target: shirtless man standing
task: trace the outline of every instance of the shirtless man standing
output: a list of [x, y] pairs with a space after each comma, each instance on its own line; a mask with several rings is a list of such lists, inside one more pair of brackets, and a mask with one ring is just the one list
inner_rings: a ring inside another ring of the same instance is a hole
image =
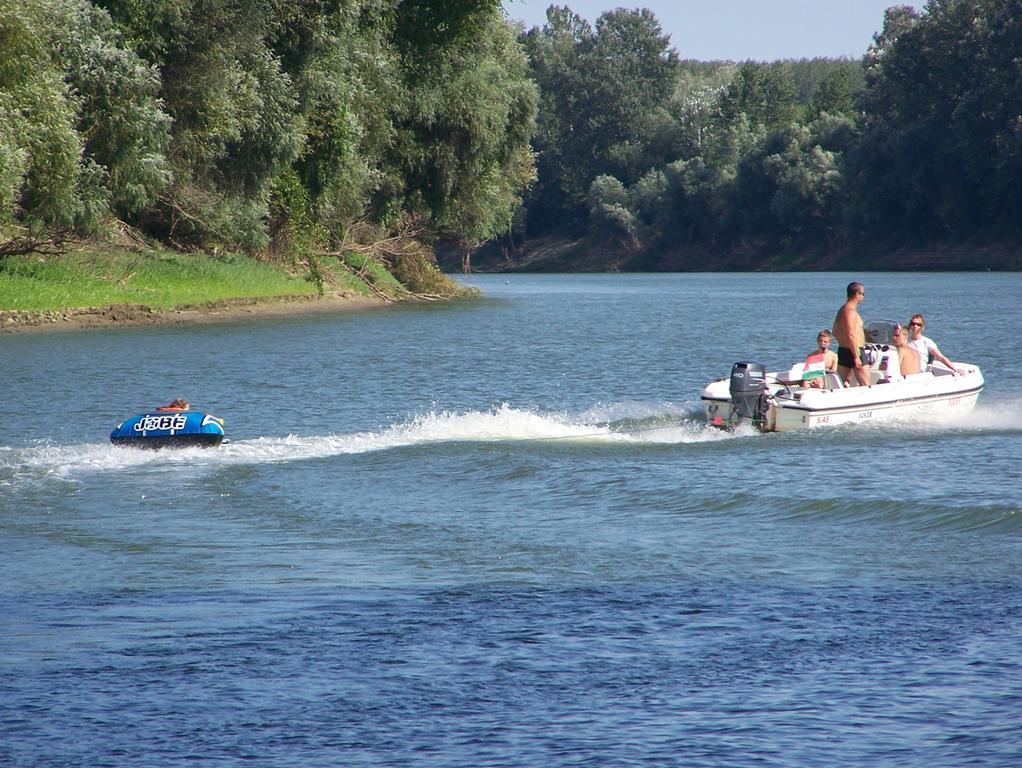
[[857, 308], [865, 295], [863, 283], [853, 282], [847, 286], [847, 300], [837, 313], [833, 326], [833, 334], [838, 343], [838, 374], [842, 381], [847, 383], [853, 373], [857, 382], [868, 387], [870, 380], [870, 369], [868, 364], [863, 364], [861, 357], [865, 343], [863, 323]]

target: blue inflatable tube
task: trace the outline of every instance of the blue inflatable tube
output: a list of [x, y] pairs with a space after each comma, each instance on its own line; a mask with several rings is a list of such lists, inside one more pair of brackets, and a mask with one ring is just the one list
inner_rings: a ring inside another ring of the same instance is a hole
[[113, 444], [148, 449], [156, 449], [170, 447], [214, 447], [220, 445], [225, 436], [223, 419], [198, 411], [188, 410], [186, 411], [156, 411], [137, 415], [118, 424], [110, 434], [110, 439]]

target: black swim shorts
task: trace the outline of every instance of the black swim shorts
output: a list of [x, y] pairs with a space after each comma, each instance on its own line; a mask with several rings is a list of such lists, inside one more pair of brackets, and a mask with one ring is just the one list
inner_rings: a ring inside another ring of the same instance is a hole
[[[849, 348], [839, 346], [837, 353], [837, 361], [839, 366], [848, 368], [852, 368], [856, 367], [852, 350]], [[859, 349], [859, 358], [861, 364], [865, 350], [862, 346], [861, 346]]]

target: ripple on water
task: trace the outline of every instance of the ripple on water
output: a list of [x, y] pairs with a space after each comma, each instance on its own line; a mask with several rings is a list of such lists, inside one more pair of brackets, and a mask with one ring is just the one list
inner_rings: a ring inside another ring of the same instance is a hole
[[[1007, 759], [1018, 744], [1001, 716], [1014, 700], [1022, 650], [1011, 616], [1022, 606], [1016, 590], [1006, 584], [931, 585], [910, 582], [872, 586], [774, 587], [746, 581], [729, 584], [663, 584], [561, 590], [470, 588], [424, 591], [391, 590], [341, 594], [328, 590], [240, 593], [136, 593], [96, 602], [89, 594], [67, 595], [64, 629], [41, 645], [31, 626], [40, 619], [23, 611], [12, 614], [29, 643], [13, 649], [6, 634], [4, 652], [16, 673], [0, 684], [0, 693], [18, 704], [7, 755], [40, 762], [64, 759], [93, 763], [144, 753], [149, 765], [170, 765], [190, 755], [229, 760], [239, 749], [264, 762], [322, 760], [324, 748], [347, 765], [573, 764], [592, 759], [608, 764], [721, 764], [763, 760], [776, 765], [849, 765], [866, 756], [880, 764], [896, 754], [909, 761], [952, 766], [967, 756], [980, 765]], [[63, 739], [40, 742], [37, 734], [58, 723], [68, 729]], [[964, 702], [958, 692], [982, 682], [984, 694]]]

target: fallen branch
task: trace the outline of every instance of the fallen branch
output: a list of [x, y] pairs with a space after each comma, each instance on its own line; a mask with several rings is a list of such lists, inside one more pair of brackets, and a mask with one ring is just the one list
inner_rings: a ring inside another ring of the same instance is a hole
[[377, 288], [367, 277], [365, 273], [365, 269], [369, 262], [366, 262], [361, 269], [357, 269], [350, 265], [343, 257], [338, 259], [339, 264], [348, 271], [357, 277], [362, 283], [368, 287], [371, 292], [379, 298], [389, 303], [396, 301], [396, 298]]
[[0, 258], [11, 256], [35, 253], [49, 256], [60, 255], [64, 253], [64, 244], [68, 238], [66, 233], [60, 232], [58, 233], [49, 233], [37, 236], [23, 236], [11, 238], [0, 242]]

